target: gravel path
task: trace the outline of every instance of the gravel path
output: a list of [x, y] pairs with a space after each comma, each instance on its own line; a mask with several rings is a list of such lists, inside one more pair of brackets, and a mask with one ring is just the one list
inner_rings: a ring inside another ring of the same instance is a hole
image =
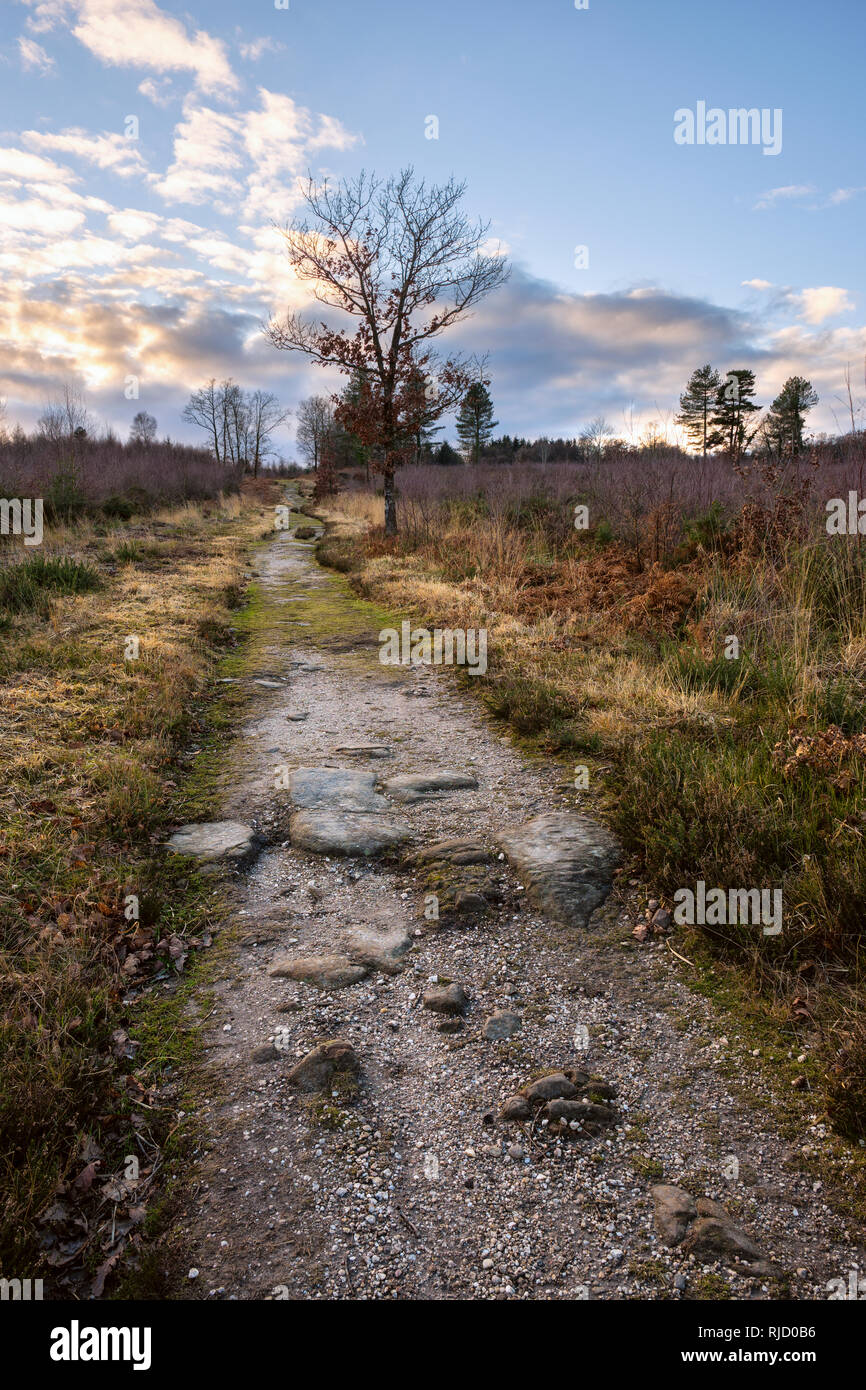
[[[545, 921], [497, 849], [500, 831], [544, 812], [576, 807], [557, 770], [531, 762], [491, 728], [447, 673], [380, 666], [375, 626], [334, 577], [317, 568], [309, 546], [283, 534], [258, 559], [266, 616], [250, 687], [249, 723], [228, 757], [224, 814], [261, 829], [269, 843], [251, 870], [236, 879], [238, 940], [216, 989], [216, 1009], [206, 1026], [210, 1077], [204, 1114], [208, 1143], [197, 1159], [196, 1196], [179, 1228], [184, 1249], [197, 1273], [180, 1295], [205, 1298], [612, 1299], [827, 1297], [826, 1281], [866, 1267], [857, 1234], [829, 1209], [820, 1186], [794, 1171], [799, 1153], [822, 1144], [824, 1130], [804, 1100], [802, 1128], [795, 1141], [776, 1132], [765, 1081], [730, 1024], [718, 1021], [711, 1004], [689, 991], [664, 940], [638, 949], [630, 936], [636, 908], [624, 879], [583, 931]], [[408, 826], [415, 849], [449, 838], [472, 838], [493, 853], [487, 865], [453, 868], [439, 895], [484, 883], [493, 902], [487, 912], [429, 919], [431, 883], [397, 853], [379, 861], [304, 853], [289, 844], [289, 793], [273, 784], [282, 767], [356, 767], [385, 776], [446, 770], [475, 774], [479, 785], [394, 805], [388, 816]], [[651, 1188], [664, 1181], [721, 1202], [780, 1272], [778, 1280], [662, 1245], [654, 1226]], [[549, 1125], [505, 1123], [497, 1118], [504, 1101], [536, 1075], [563, 1068], [585, 1069], [617, 1087], [615, 1128], [557, 1137]], [[358, 929], [409, 934], [412, 944], [395, 975], [377, 971], [334, 991], [268, 973], [278, 959], [339, 954]], [[356, 1086], [344, 1078], [321, 1096], [301, 1093], [286, 1079], [291, 1066], [323, 1038], [351, 1042], [361, 1065]], [[444, 980], [463, 984], [470, 1000], [462, 1024], [423, 1007], [422, 994]], [[503, 1042], [483, 1036], [484, 1020], [500, 1008], [520, 1015], [520, 1030]], [[388, 755], [337, 752], [348, 745], [384, 745]]]

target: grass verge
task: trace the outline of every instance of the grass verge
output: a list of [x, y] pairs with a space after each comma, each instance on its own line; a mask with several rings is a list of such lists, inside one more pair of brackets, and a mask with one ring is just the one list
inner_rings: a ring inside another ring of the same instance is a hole
[[253, 544], [272, 531], [276, 484], [247, 485], [242, 495], [177, 508], [142, 520], [87, 520], [47, 532], [40, 556], [7, 554], [0, 575], [3, 789], [0, 858], [0, 1277], [42, 1277], [50, 1294], [98, 1296], [154, 1218], [155, 1198], [185, 1139], [175, 1087], [182, 1086], [197, 1044], [188, 1004], [207, 979], [213, 934], [222, 912], [219, 891], [182, 861], [165, 860], [159, 848], [169, 823], [207, 811], [213, 795], [206, 754], [233, 721], [238, 697], [231, 685], [215, 685], [216, 671], [243, 639], [246, 558]]

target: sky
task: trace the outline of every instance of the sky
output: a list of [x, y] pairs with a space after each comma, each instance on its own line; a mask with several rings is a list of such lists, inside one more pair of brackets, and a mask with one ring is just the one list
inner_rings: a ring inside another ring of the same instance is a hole
[[[466, 211], [490, 224], [489, 237], [513, 265], [510, 281], [442, 339], [442, 347], [489, 354], [491, 390], [500, 432], [572, 436], [599, 414], [633, 440], [655, 421], [674, 438], [678, 395], [696, 365], [754, 369], [763, 406], [793, 373], [809, 377], [821, 398], [810, 419], [812, 430], [834, 433], [849, 427], [845, 377], [850, 370], [858, 426], [866, 426], [866, 274], [864, 256], [866, 86], [862, 78], [866, 9], [861, 0], [727, 0], [713, 7], [690, 0], [577, 0], [467, 0], [233, 0], [0, 0], [0, 389], [11, 421], [31, 427], [49, 400], [71, 382], [83, 389], [92, 413], [124, 435], [137, 409], [155, 414], [161, 435], [193, 440], [181, 413], [190, 391], [215, 375], [273, 391], [286, 407], [340, 384], [323, 370], [267, 344], [260, 330], [268, 315], [307, 305], [307, 291], [291, 279], [277, 229], [300, 211], [299, 178], [353, 176], [363, 168], [386, 176], [408, 165], [432, 182], [466, 181]], [[742, 143], [728, 113], [741, 107], [767, 113], [756, 143]], [[277, 443], [293, 458], [292, 422]]]

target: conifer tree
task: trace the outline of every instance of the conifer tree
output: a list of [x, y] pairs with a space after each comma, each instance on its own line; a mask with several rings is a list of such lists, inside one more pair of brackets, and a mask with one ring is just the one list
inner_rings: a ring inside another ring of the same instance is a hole
[[781, 391], [771, 404], [766, 427], [767, 438], [771, 446], [779, 455], [788, 454], [795, 456], [802, 452], [804, 445], [803, 434], [806, 413], [818, 403], [818, 397], [810, 382], [801, 376], [792, 376], [786, 380]]
[[493, 417], [493, 408], [487, 385], [483, 380], [478, 380], [469, 387], [464, 396], [457, 417], [456, 426], [458, 438], [463, 449], [473, 464], [478, 462], [481, 450], [492, 438], [493, 431], [498, 423]]
[[745, 369], [735, 369], [728, 372], [717, 393], [707, 443], [710, 448], [724, 448], [735, 461], [740, 458], [747, 445], [747, 424], [749, 415], [760, 409], [753, 399], [755, 392], [755, 377], [752, 371]]
[[683, 425], [690, 444], [706, 458], [709, 441], [711, 417], [715, 407], [718, 390], [722, 383], [718, 373], [709, 363], [692, 373], [685, 391], [680, 398], [680, 413], [676, 416], [677, 423]]

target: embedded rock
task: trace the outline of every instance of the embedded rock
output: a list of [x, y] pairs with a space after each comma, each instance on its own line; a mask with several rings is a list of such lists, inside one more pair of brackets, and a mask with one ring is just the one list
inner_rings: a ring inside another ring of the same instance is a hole
[[263, 843], [263, 839], [250, 827], [240, 822], [228, 820], [183, 825], [167, 841], [168, 851], [181, 855], [188, 855], [199, 860], [202, 865], [239, 867], [248, 863], [254, 858]]
[[391, 809], [387, 800], [374, 791], [375, 775], [371, 772], [355, 769], [301, 767], [292, 771], [290, 779], [290, 795], [292, 803], [295, 807], [307, 809], [331, 809], [345, 812], [362, 813], [375, 813]]
[[525, 1097], [531, 1105], [536, 1106], [554, 1099], [575, 1099], [578, 1095], [577, 1087], [562, 1073], [553, 1073], [538, 1079], [521, 1088], [520, 1094]]
[[527, 1121], [532, 1119], [532, 1108], [528, 1100], [524, 1096], [516, 1095], [507, 1099], [499, 1113], [499, 1118], [505, 1121]]
[[447, 986], [428, 990], [424, 993], [423, 1002], [424, 1007], [435, 1012], [451, 1015], [458, 1015], [463, 1013], [468, 1003], [468, 998], [462, 985], [458, 983], [453, 983]]
[[349, 933], [344, 940], [345, 949], [351, 959], [369, 967], [390, 974], [398, 974], [404, 967], [404, 963], [400, 958], [411, 948], [411, 939], [407, 933], [399, 929], [389, 932], [381, 932], [360, 928]]
[[585, 926], [592, 911], [602, 903], [609, 893], [614, 869], [620, 860], [620, 849], [617, 841], [604, 827], [589, 818], [566, 812], [550, 812], [505, 832], [500, 839], [501, 847], [525, 884], [530, 900], [551, 917], [567, 926]]
[[407, 774], [395, 776], [385, 780], [382, 785], [389, 794], [399, 800], [412, 801], [436, 792], [478, 788], [477, 780], [472, 774], [443, 771], [425, 774]]
[[522, 1020], [520, 1016], [508, 1010], [498, 1010], [487, 1019], [483, 1028], [483, 1037], [489, 1041], [500, 1041], [510, 1039], [522, 1026]]
[[651, 1192], [655, 1206], [654, 1219], [657, 1232], [662, 1243], [667, 1246], [679, 1245], [683, 1240], [689, 1224], [697, 1215], [697, 1209], [694, 1200], [689, 1193], [682, 1189], [670, 1184], [659, 1184], [652, 1187]]
[[562, 1098], [551, 1100], [545, 1107], [545, 1116], [550, 1120], [569, 1124], [573, 1122], [607, 1125], [615, 1123], [616, 1116], [609, 1107], [590, 1102]]
[[410, 834], [408, 827], [385, 819], [377, 814], [361, 814], [328, 809], [305, 809], [294, 812], [290, 820], [290, 838], [294, 846], [314, 853], [368, 856], [377, 855], [406, 842]]
[[760, 1264], [764, 1272], [770, 1272], [771, 1267], [763, 1253], [751, 1240], [742, 1229], [735, 1225], [729, 1218], [699, 1217], [689, 1228], [682, 1243], [682, 1252], [706, 1259], [733, 1258], [751, 1265]]
[[335, 955], [288, 957], [277, 960], [269, 970], [271, 978], [286, 978], [313, 985], [319, 989], [326, 990], [345, 988], [360, 981], [370, 973], [368, 966], [351, 961], [348, 957]]
[[356, 1074], [359, 1069], [359, 1063], [353, 1047], [348, 1041], [337, 1039], [320, 1043], [290, 1070], [286, 1078], [289, 1083], [303, 1090], [312, 1092], [327, 1089], [336, 1073], [345, 1073]]

